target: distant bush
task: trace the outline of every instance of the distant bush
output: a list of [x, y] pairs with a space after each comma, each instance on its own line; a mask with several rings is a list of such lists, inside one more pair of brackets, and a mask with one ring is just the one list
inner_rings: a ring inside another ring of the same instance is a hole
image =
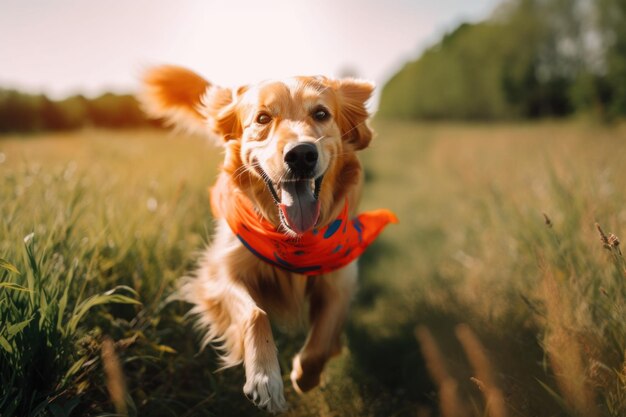
[[119, 95], [107, 93], [93, 99], [88, 99], [81, 95], [77, 95], [58, 101], [51, 100], [44, 95], [38, 95], [28, 94], [13, 90], [0, 89], [0, 132], [27, 132], [73, 130], [91, 126], [111, 128], [123, 128], [153, 126], [158, 126], [158, 123], [148, 120], [141, 110], [137, 101], [132, 95]]
[[626, 34], [626, 3], [619, 0], [511, 0], [500, 6], [489, 20], [475, 24], [463, 24], [423, 53], [420, 58], [407, 64], [383, 87], [379, 115], [409, 119], [499, 119], [567, 116], [575, 112], [590, 112], [604, 118], [626, 115]]

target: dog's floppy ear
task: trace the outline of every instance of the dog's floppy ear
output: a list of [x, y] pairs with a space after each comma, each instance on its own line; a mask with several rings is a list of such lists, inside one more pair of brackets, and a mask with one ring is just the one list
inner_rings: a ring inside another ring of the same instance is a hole
[[343, 140], [353, 146], [355, 150], [365, 149], [369, 144], [372, 138], [373, 133], [367, 122], [369, 115], [365, 105], [371, 96], [375, 86], [370, 82], [349, 78], [347, 79], [337, 80], [336, 89], [338, 97], [339, 111], [338, 120], [342, 135]]
[[211, 130], [220, 136], [227, 138], [234, 133], [236, 122], [232, 93], [230, 89], [215, 86], [197, 74], [185, 68], [174, 66], [165, 65], [152, 68], [145, 72], [142, 78], [143, 84], [143, 91], [139, 94], [139, 99], [145, 112], [151, 117], [164, 119], [169, 125], [190, 131], [206, 134]]
[[[212, 86], [207, 90], [205, 95], [201, 99], [202, 106], [201, 111], [204, 115], [212, 131], [226, 140], [236, 139], [240, 137], [242, 132], [238, 119], [235, 107], [236, 102], [233, 91], [227, 88]], [[245, 87], [241, 87], [236, 91], [237, 98], [245, 91]]]

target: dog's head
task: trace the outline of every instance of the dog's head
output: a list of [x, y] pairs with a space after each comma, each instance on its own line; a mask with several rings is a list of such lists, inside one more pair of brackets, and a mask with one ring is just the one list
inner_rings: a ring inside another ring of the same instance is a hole
[[353, 79], [336, 80], [323, 77], [297, 77], [282, 81], [269, 81], [233, 90], [212, 85], [193, 72], [177, 67], [166, 66], [155, 68], [147, 72], [144, 79], [144, 92], [141, 97], [145, 109], [150, 116], [165, 118], [176, 126], [207, 132], [212, 131], [221, 138], [226, 149], [225, 170], [231, 177], [233, 182], [250, 198], [265, 217], [277, 225], [282, 224], [288, 232], [300, 234], [329, 221], [343, 205], [346, 197], [354, 198], [361, 179], [361, 168], [354, 152], [367, 147], [373, 135], [367, 124], [368, 113], [364, 105], [373, 91], [373, 84]]

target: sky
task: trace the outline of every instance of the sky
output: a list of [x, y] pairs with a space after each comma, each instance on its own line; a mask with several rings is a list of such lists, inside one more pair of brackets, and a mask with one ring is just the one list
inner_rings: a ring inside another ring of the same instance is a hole
[[336, 77], [350, 72], [382, 86], [406, 61], [418, 57], [420, 52], [462, 21], [477, 21], [489, 16], [500, 0], [180, 0], [1, 0], [0, 5], [0, 87], [16, 88], [57, 98], [77, 93], [93, 96], [105, 91], [132, 92], [137, 90], [139, 74], [148, 66], [167, 63], [189, 67], [216, 84], [230, 87], [271, 79], [300, 75], [322, 74]]

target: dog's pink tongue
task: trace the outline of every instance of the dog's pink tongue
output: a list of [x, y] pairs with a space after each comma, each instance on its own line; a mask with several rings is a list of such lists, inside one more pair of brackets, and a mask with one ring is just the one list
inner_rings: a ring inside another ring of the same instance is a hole
[[289, 227], [296, 233], [301, 234], [309, 230], [314, 226], [318, 219], [320, 211], [320, 203], [315, 197], [312, 188], [312, 180], [301, 180], [297, 181], [282, 182], [281, 186], [281, 203], [279, 206]]

